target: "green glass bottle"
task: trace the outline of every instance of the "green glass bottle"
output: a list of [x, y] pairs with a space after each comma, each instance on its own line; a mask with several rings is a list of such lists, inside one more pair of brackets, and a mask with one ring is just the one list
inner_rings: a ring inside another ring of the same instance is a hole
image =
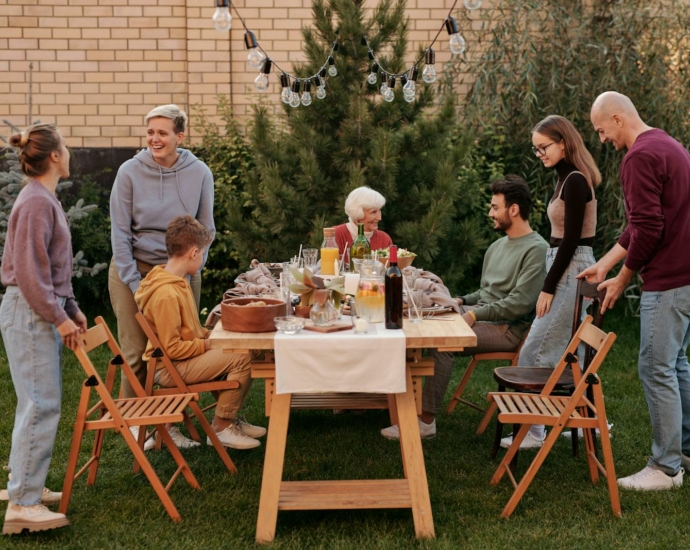
[[357, 258], [359, 259], [363, 259], [365, 254], [371, 253], [371, 246], [364, 234], [364, 224], [360, 223], [358, 226], [358, 235], [353, 242], [350, 248], [350, 272], [354, 272], [354, 264], [353, 259]]

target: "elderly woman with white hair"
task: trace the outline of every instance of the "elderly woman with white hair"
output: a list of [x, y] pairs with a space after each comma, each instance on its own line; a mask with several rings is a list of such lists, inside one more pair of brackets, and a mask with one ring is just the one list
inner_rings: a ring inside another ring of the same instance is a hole
[[[133, 297], [141, 281], [153, 267], [167, 263], [165, 238], [168, 224], [175, 217], [188, 214], [197, 219], [215, 236], [215, 226], [213, 217], [214, 179], [210, 169], [189, 151], [179, 147], [184, 137], [188, 119], [186, 113], [174, 105], [162, 105], [151, 110], [144, 119], [147, 125], [147, 147], [119, 168], [110, 197], [111, 236], [113, 255], [109, 272], [109, 289], [111, 301], [117, 320], [118, 338], [125, 357], [141, 382], [145, 380], [145, 367], [142, 358], [148, 340], [135, 319], [137, 308]], [[197, 307], [200, 300], [201, 276], [198, 272], [190, 281]], [[127, 380], [122, 380], [122, 392], [124, 398], [135, 397], [134, 392]]]
[[372, 251], [389, 247], [392, 243], [391, 237], [386, 233], [378, 229], [378, 224], [381, 220], [381, 210], [386, 202], [385, 198], [378, 192], [366, 186], [362, 186], [353, 190], [348, 196], [345, 203], [345, 211], [349, 218], [349, 222], [336, 226], [335, 231], [336, 240], [341, 255], [346, 246], [351, 245], [358, 234], [358, 224], [364, 224], [364, 232], [370, 244]]

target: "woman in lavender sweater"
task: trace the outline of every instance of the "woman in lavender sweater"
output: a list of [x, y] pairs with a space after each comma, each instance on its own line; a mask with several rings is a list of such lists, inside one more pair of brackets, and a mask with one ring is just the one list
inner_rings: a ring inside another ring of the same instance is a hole
[[54, 125], [38, 124], [10, 138], [10, 144], [19, 148], [19, 160], [27, 181], [18, 196], [10, 214], [1, 267], [2, 284], [7, 288], [0, 307], [0, 326], [17, 400], [9, 463], [11, 472], [7, 490], [9, 502], [3, 527], [3, 534], [21, 533], [24, 529], [39, 531], [65, 526], [69, 523], [64, 514], [50, 512], [43, 504], [58, 503], [61, 495], [44, 489], [60, 416], [61, 394], [61, 356], [63, 344], [74, 350], [78, 345], [79, 333], [86, 330], [88, 322], [75, 301], [71, 283], [73, 257], [68, 220], [55, 194], [59, 179], [69, 176], [69, 154], [62, 137]]

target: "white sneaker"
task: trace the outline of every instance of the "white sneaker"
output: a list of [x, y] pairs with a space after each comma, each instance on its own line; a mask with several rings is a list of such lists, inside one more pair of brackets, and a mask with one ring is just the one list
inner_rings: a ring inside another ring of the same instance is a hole
[[26, 529], [30, 532], [47, 530], [62, 527], [69, 525], [69, 521], [64, 514], [51, 512], [44, 506], [40, 504], [29, 506], [22, 506], [11, 503], [9, 503], [5, 516], [3, 528], [3, 534], [19, 534]]
[[[528, 432], [526, 436], [521, 443], [519, 448], [520, 450], [541, 448], [546, 437], [544, 433], [544, 437], [540, 440], [533, 436], [531, 432]], [[501, 439], [500, 446], [507, 449], [511, 446], [513, 442], [513, 438], [512, 434], [507, 437]]]
[[628, 477], [618, 479], [617, 483], [621, 488], [632, 489], [641, 491], [662, 490], [682, 486], [683, 482], [684, 469], [681, 467], [676, 475], [672, 477], [666, 474], [659, 469], [648, 466], [642, 470]]
[[247, 435], [252, 438], [257, 438], [265, 436], [268, 430], [265, 427], [257, 426], [251, 424], [245, 421], [244, 419], [238, 418], [237, 423], [243, 432]]
[[[155, 435], [152, 435], [149, 439], [145, 441], [144, 446], [144, 451], [152, 450], [155, 446]], [[134, 438], [138, 440], [139, 430], [139, 426], [133, 426], [129, 428]]]
[[[168, 430], [169, 434], [178, 448], [182, 449], [191, 448], [195, 447], [200, 446], [200, 443], [185, 436], [181, 433], [178, 427], [174, 426]], [[150, 439], [154, 439], [153, 437]]]
[[[572, 430], [568, 428], [564, 428], [561, 434], [561, 437], [572, 438]], [[583, 429], [578, 427], [578, 436], [581, 440], [583, 437]], [[612, 435], [611, 430], [614, 424], [611, 423], [607, 423], [610, 438]], [[596, 435], [599, 436], [601, 431], [597, 428], [595, 430]]]
[[[430, 438], [436, 436], [436, 426], [435, 419], [429, 424], [424, 423], [418, 416], [418, 424], [421, 438]], [[381, 435], [386, 438], [392, 440], [399, 440], [400, 437], [398, 425], [394, 425], [381, 430]]]
[[[62, 494], [61, 492], [54, 492], [44, 487], [41, 497], [41, 504], [45, 505], [54, 504], [59, 504]], [[8, 490], [4, 489], [0, 491], [0, 501], [8, 501], [9, 497]]]
[[[242, 450], [252, 449], [260, 446], [260, 441], [249, 436], [241, 429], [237, 423], [233, 423], [220, 432], [216, 433], [222, 445], [226, 447]], [[211, 439], [207, 437], [207, 444], [212, 445]]]

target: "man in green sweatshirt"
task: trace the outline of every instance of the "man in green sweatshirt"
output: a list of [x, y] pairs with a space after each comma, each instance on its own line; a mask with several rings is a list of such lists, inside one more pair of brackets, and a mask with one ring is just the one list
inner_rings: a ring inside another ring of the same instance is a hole
[[[517, 176], [509, 175], [502, 179], [494, 181], [489, 188], [492, 194], [489, 216], [493, 222], [495, 231], [503, 231], [506, 235], [493, 243], [485, 254], [479, 290], [458, 299], [465, 320], [477, 335], [477, 346], [466, 349], [458, 355], [467, 356], [479, 353], [515, 351], [528, 331], [535, 314], [535, 306], [546, 275], [545, 260], [548, 244], [540, 235], [532, 230], [528, 220], [532, 205], [531, 192], [525, 180]], [[435, 374], [426, 378], [423, 392], [422, 407], [423, 411], [419, 419], [421, 437], [429, 437], [436, 434], [435, 418], [450, 380], [455, 354], [433, 350]], [[398, 425], [381, 430], [383, 436], [390, 439], [399, 439]]]

